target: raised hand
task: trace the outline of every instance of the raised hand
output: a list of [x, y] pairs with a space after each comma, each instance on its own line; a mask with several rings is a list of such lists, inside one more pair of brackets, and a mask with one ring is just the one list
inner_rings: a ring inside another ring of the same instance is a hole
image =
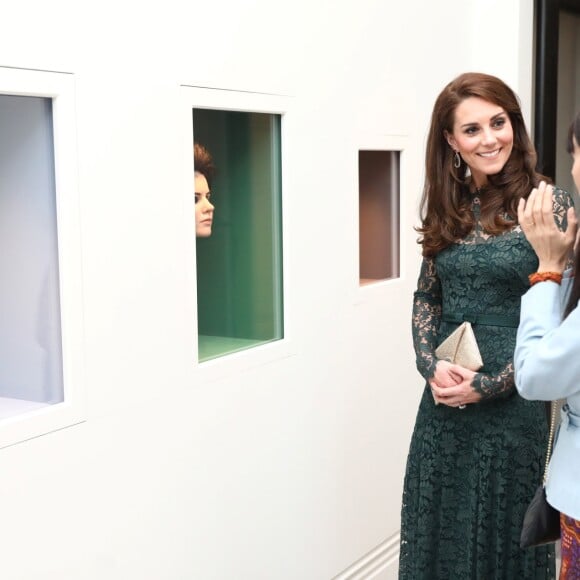
[[554, 220], [553, 207], [553, 187], [542, 181], [537, 188], [533, 189], [527, 200], [521, 199], [518, 206], [518, 218], [521, 228], [537, 255], [539, 260], [538, 272], [553, 272], [562, 273], [565, 268], [567, 261], [576, 239], [578, 224], [574, 208], [569, 208], [567, 213], [568, 225], [566, 231], [561, 231]]

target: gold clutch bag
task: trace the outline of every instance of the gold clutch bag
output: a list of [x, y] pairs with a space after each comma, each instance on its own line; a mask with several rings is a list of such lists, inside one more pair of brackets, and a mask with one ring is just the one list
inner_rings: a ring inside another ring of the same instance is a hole
[[483, 365], [483, 361], [481, 357], [478, 345], [470, 322], [465, 321], [455, 330], [439, 345], [435, 351], [437, 358], [451, 362], [473, 371], [479, 370]]

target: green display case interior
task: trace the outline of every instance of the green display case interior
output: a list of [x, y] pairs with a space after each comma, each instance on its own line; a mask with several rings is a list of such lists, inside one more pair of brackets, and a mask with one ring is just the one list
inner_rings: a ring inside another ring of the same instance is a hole
[[194, 140], [204, 146], [212, 155], [217, 170], [211, 184], [212, 202], [215, 207], [212, 234], [209, 238], [197, 238], [197, 275], [198, 359], [203, 361], [275, 340], [283, 339], [282, 246], [281, 193], [281, 115], [206, 109], [193, 109]]

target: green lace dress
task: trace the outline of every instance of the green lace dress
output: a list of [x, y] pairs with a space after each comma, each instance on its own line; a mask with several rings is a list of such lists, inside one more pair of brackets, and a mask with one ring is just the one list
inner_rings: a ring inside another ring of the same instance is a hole
[[[420, 404], [408, 457], [403, 494], [399, 578], [407, 580], [542, 580], [555, 578], [554, 546], [522, 550], [518, 544], [525, 510], [541, 478], [547, 441], [548, 428], [544, 403], [527, 401], [518, 395], [514, 385], [513, 358], [521, 298], [529, 286], [528, 275], [538, 269], [536, 255], [518, 226], [500, 235], [487, 235], [478, 223], [480, 200], [473, 196], [472, 207], [477, 224], [468, 237], [441, 252], [433, 259], [424, 258], [413, 305], [413, 335], [418, 370], [426, 380], [433, 376], [437, 360], [434, 355], [435, 347], [456, 328], [460, 318], [471, 319], [485, 365], [475, 376], [473, 386], [482, 396], [482, 401], [462, 410], [442, 405], [435, 406], [429, 386], [425, 388]], [[555, 217], [561, 226], [571, 202], [570, 196], [562, 190], [555, 190]]]

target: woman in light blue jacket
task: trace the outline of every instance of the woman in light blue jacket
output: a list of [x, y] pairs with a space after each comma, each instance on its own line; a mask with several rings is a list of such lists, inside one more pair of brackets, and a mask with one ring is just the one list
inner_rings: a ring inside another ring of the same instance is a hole
[[[562, 550], [562, 565], [560, 579], [580, 578], [580, 304], [580, 248], [577, 241], [573, 270], [564, 272], [570, 252], [576, 239], [577, 221], [572, 208], [568, 212], [568, 229], [562, 233], [554, 223], [552, 207], [552, 188], [544, 183], [533, 190], [527, 201], [522, 200], [518, 209], [519, 224], [539, 258], [538, 272], [530, 276], [531, 287], [523, 297], [514, 362], [517, 388], [523, 398], [537, 400], [566, 399], [549, 469], [546, 490], [548, 502], [561, 512]], [[574, 159], [572, 171], [576, 187], [580, 192], [580, 112], [570, 128], [568, 148]]]

